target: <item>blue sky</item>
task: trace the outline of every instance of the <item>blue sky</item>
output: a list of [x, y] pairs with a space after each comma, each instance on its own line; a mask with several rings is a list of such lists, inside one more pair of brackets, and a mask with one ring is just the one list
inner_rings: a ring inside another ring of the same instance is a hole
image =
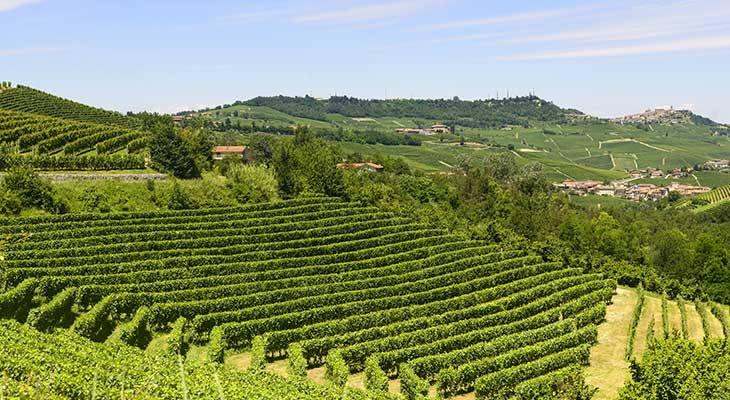
[[383, 0], [298, 1], [166, 1], [0, 0], [0, 78], [34, 87], [86, 103], [122, 111], [144, 109], [165, 112], [215, 105], [262, 95], [309, 95], [325, 97], [335, 94], [369, 98], [399, 97], [475, 99], [534, 92], [540, 97], [599, 116], [618, 116], [664, 105], [688, 109], [730, 124], [730, 0], [599, 1]]

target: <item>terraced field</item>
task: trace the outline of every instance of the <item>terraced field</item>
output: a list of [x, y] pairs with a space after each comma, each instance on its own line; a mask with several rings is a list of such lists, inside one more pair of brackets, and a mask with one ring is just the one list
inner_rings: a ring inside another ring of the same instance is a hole
[[38, 114], [47, 116], [97, 124], [118, 126], [130, 129], [136, 129], [140, 127], [140, 122], [136, 119], [125, 116], [119, 113], [89, 106], [59, 97], [25, 86], [20, 85], [15, 88], [0, 91], [0, 109]]
[[[0, 391], [6, 398], [49, 399], [53, 400], [90, 398], [109, 399], [231, 399], [338, 400], [343, 395], [329, 387], [315, 385], [305, 381], [288, 381], [276, 375], [256, 371], [241, 372], [229, 367], [203, 363], [191, 358], [184, 361], [174, 354], [144, 352], [139, 349], [125, 345], [96, 343], [67, 331], [53, 334], [44, 334], [26, 325], [22, 325], [14, 321], [0, 321], [0, 368], [4, 372], [0, 377]], [[351, 390], [347, 398], [356, 399], [373, 398]]]
[[147, 134], [139, 131], [87, 122], [83, 123], [22, 112], [10, 111], [0, 109], [0, 143], [15, 147], [18, 153], [33, 152], [34, 154], [49, 155], [61, 152], [66, 155], [78, 155], [92, 151], [98, 154], [110, 154], [122, 150], [137, 151], [144, 147]]
[[[171, 331], [171, 337], [190, 337], [190, 344], [239, 354], [264, 335], [269, 359], [285, 357], [291, 344], [299, 343], [308, 368], [320, 367], [335, 348], [351, 373], [357, 373], [373, 363], [392, 378], [411, 371], [447, 396], [474, 391], [479, 398], [501, 393], [526, 392], [557, 378], [561, 373], [586, 363], [614, 287], [612, 282], [524, 252], [470, 240], [371, 208], [331, 198], [307, 198], [233, 208], [138, 214], [97, 214], [7, 219], [0, 221], [0, 232], [7, 235], [3, 280], [6, 291], [0, 295], [0, 317], [16, 319], [45, 332], [60, 327], [96, 341], [117, 340], [146, 349], [150, 340]], [[13, 376], [16, 380], [27, 377], [30, 365]], [[110, 388], [119, 389], [123, 382], [106, 380]], [[87, 391], [91, 384], [87, 374], [85, 382], [76, 382]], [[40, 334], [41, 341], [52, 340]]]
[[693, 206], [693, 199], [701, 201], [707, 204], [696, 207], [695, 210], [699, 212], [708, 210], [720, 204], [727, 202], [730, 197], [730, 185], [719, 187], [708, 192], [696, 195], [691, 198], [684, 199], [676, 204], [675, 208], [689, 208]]

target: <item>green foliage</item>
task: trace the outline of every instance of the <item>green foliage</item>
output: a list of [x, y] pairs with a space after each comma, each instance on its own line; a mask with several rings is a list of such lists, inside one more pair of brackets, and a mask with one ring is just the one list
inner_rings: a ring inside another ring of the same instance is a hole
[[631, 318], [628, 329], [627, 344], [625, 354], [625, 359], [630, 360], [633, 356], [633, 351], [635, 343], [636, 337], [636, 331], [642, 312], [645, 299], [645, 291], [640, 287], [637, 291], [637, 300], [632, 312]]
[[423, 399], [428, 393], [429, 386], [427, 382], [417, 376], [410, 365], [406, 363], [399, 365], [398, 371], [399, 371], [398, 375], [401, 382], [401, 392], [406, 399], [411, 400]]
[[267, 340], [266, 336], [257, 336], [252, 340], [251, 349], [251, 360], [249, 370], [254, 371], [263, 371], [265, 367], [267, 361], [266, 354], [267, 344]]
[[727, 378], [730, 374], [730, 348], [725, 340], [711, 340], [705, 345], [697, 344], [685, 339], [671, 338], [667, 340], [653, 342], [644, 355], [641, 362], [632, 366], [632, 379], [620, 392], [619, 399], [623, 400], [644, 399], [648, 400], [671, 399], [723, 399], [726, 394], [730, 392], [730, 382]]
[[262, 165], [246, 165], [239, 163], [230, 166], [226, 172], [226, 176], [230, 181], [227, 185], [239, 203], [252, 203], [278, 200], [278, 183], [272, 170]]
[[670, 332], [668, 312], [668, 302], [666, 293], [664, 293], [661, 300], [662, 330], [662, 335], [665, 340], [670, 336]]
[[0, 91], [0, 109], [26, 112], [79, 121], [118, 126], [129, 128], [140, 128], [140, 122], [134, 118], [127, 117], [118, 113], [88, 106], [52, 95], [26, 86], [18, 85], [14, 90]]
[[54, 327], [58, 327], [69, 321], [73, 314], [71, 309], [75, 299], [77, 288], [73, 287], [66, 289], [56, 296], [50, 301], [37, 308], [31, 310], [26, 321], [29, 325], [41, 331], [47, 331]]
[[533, 96], [517, 97], [499, 100], [491, 99], [487, 100], [465, 101], [457, 99], [419, 100], [406, 99], [392, 100], [367, 100], [333, 96], [326, 100], [318, 100], [308, 96], [302, 97], [258, 97], [243, 103], [252, 106], [266, 106], [299, 117], [323, 121], [328, 121], [327, 114], [339, 114], [351, 117], [402, 117], [425, 118], [446, 121], [450, 124], [474, 127], [496, 127], [507, 124], [520, 125], [527, 124], [527, 120], [552, 121], [565, 121], [565, 111], [551, 103]]
[[730, 337], [730, 315], [728, 314], [728, 310], [724, 309], [722, 305], [717, 303], [713, 302], [710, 305], [712, 314], [719, 320], [722, 326], [723, 330], [724, 337]]
[[[341, 400], [342, 392], [304, 380], [290, 381], [274, 374], [242, 372], [232, 367], [189, 358], [184, 363], [169, 354], [146, 352], [131, 346], [114, 343], [97, 343], [79, 337], [70, 332], [60, 331], [53, 334], [43, 334], [26, 325], [5, 320], [0, 322], [0, 384], [4, 391], [2, 395], [12, 398], [45, 399], [49, 400], [78, 398], [117, 399], [145, 399], [180, 400], [188, 393], [188, 397], [202, 400], [239, 399], [316, 400]], [[362, 392], [352, 391], [352, 398], [362, 400], [366, 398]]]
[[89, 188], [84, 189], [79, 199], [84, 212], [94, 213], [93, 212], [105, 213], [110, 211], [110, 205], [108, 204], [108, 200], [105, 194], [99, 191], [94, 188], [89, 187]]
[[689, 333], [688, 320], [686, 308], [686, 303], [682, 296], [678, 296], [677, 300], [678, 306], [680, 312], [682, 331], [682, 337], [685, 339], [689, 339]]
[[707, 343], [711, 336], [710, 313], [707, 309], [706, 305], [701, 301], [698, 298], [695, 302], [695, 306], [697, 311], [700, 316], [702, 324], [704, 335], [704, 342]]
[[188, 320], [184, 317], [179, 317], [175, 322], [169, 335], [167, 341], [168, 346], [167, 347], [168, 352], [174, 355], [177, 354], [184, 356], [187, 351], [187, 344], [185, 340], [185, 334]]
[[159, 124], [153, 127], [150, 142], [150, 148], [151, 158], [155, 168], [173, 175], [178, 178], [183, 179], [196, 178], [200, 176], [200, 171], [196, 163], [196, 155], [191, 144], [187, 141], [177, 132], [173, 126]]
[[294, 140], [283, 140], [278, 143], [273, 154], [272, 162], [279, 184], [280, 189], [285, 195], [293, 196], [304, 193], [316, 193], [334, 196], [341, 195], [344, 189], [343, 185], [342, 170], [335, 168], [338, 160], [335, 150], [331, 145], [319, 139], [315, 139], [304, 129], [296, 135]]
[[210, 340], [208, 346], [208, 360], [215, 363], [223, 363], [224, 359], [224, 352], [226, 347], [226, 343], [223, 334], [223, 330], [219, 327], [215, 327], [210, 334]]
[[120, 339], [123, 343], [145, 349], [151, 340], [152, 339], [152, 335], [148, 327], [149, 308], [145, 306], [141, 306], [136, 312], [132, 320], [124, 324], [120, 328]]
[[[53, 213], [64, 213], [68, 211], [68, 205], [64, 200], [58, 197], [49, 181], [42, 179], [29, 168], [25, 167], [16, 167], [7, 172], [3, 177], [3, 186], [6, 192], [13, 195], [20, 200], [20, 205], [24, 208], [36, 207], [43, 210]], [[16, 204], [10, 204], [5, 206], [12, 209]], [[10, 202], [15, 202], [11, 198]]]
[[331, 350], [327, 355], [325, 365], [326, 363], [326, 370], [325, 377], [336, 387], [343, 388], [347, 382], [350, 372], [348, 367], [342, 358], [341, 353], [337, 350]]
[[287, 371], [289, 376], [296, 377], [307, 377], [307, 361], [303, 353], [302, 346], [298, 343], [291, 343], [287, 349]]
[[380, 368], [377, 356], [371, 356], [366, 360], [364, 372], [365, 376], [364, 385], [367, 390], [378, 392], [388, 392], [389, 381], [388, 378], [381, 368]]

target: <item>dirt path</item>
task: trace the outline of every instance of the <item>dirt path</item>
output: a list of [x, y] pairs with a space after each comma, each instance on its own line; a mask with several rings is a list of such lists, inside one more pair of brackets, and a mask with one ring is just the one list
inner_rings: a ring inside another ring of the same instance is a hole
[[702, 325], [701, 318], [698, 313], [696, 309], [694, 304], [687, 302], [685, 305], [687, 315], [689, 334], [689, 339], [695, 341], [702, 342], [704, 338], [704, 331]]
[[654, 336], [659, 337], [658, 333], [662, 333], [661, 300], [650, 295], [646, 295], [642, 311], [641, 317], [637, 326], [634, 344], [634, 350], [633, 357], [640, 361], [647, 346], [647, 338], [649, 325], [652, 318], [654, 319]]
[[677, 335], [681, 337], [682, 335], [682, 331], [681, 314], [678, 306], [675, 301], [668, 302], [668, 307], [669, 327], [670, 335], [672, 335], [676, 332]]
[[707, 304], [707, 313], [709, 318], [710, 332], [710, 338], [724, 338], [722, 325], [719, 319], [711, 312], [709, 304]]
[[636, 291], [618, 287], [616, 295], [612, 298], [612, 304], [608, 306], [606, 314], [606, 321], [598, 327], [598, 344], [591, 349], [590, 364], [585, 373], [587, 383], [599, 389], [594, 398], [596, 400], [603, 400], [614, 399], [628, 377], [629, 379], [628, 362], [624, 359], [626, 342], [628, 337], [628, 326], [631, 318], [631, 314], [637, 299]]

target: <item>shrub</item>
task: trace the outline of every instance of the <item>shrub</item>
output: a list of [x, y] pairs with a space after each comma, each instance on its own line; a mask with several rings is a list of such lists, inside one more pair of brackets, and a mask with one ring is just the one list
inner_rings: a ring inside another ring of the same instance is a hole
[[208, 348], [208, 357], [211, 362], [218, 363], [223, 363], [224, 359], [224, 351], [226, 346], [222, 328], [220, 326], [216, 326], [210, 333], [210, 340]]
[[272, 201], [278, 199], [278, 183], [272, 170], [264, 166], [257, 165], [232, 164], [226, 172], [226, 176], [229, 180], [228, 186], [234, 195], [237, 201], [244, 203], [248, 203]]
[[288, 359], [287, 370], [290, 376], [306, 377], [307, 373], [307, 362], [304, 356], [302, 346], [298, 343], [293, 343], [289, 345], [287, 352], [288, 354]]
[[345, 385], [349, 376], [349, 369], [342, 356], [339, 350], [331, 350], [328, 354], [325, 361], [326, 369], [325, 377], [335, 386], [342, 389]]
[[389, 379], [380, 367], [377, 356], [371, 356], [366, 360], [365, 367], [365, 388], [372, 391], [388, 392]]
[[421, 399], [427, 395], [428, 393], [429, 386], [427, 382], [416, 375], [412, 367], [409, 364], [405, 363], [400, 365], [399, 370], [399, 376], [401, 380], [401, 393], [409, 400]]
[[260, 372], [264, 370], [266, 363], [266, 351], [268, 339], [264, 336], [257, 336], [252, 339], [251, 360], [249, 370], [254, 371]]

